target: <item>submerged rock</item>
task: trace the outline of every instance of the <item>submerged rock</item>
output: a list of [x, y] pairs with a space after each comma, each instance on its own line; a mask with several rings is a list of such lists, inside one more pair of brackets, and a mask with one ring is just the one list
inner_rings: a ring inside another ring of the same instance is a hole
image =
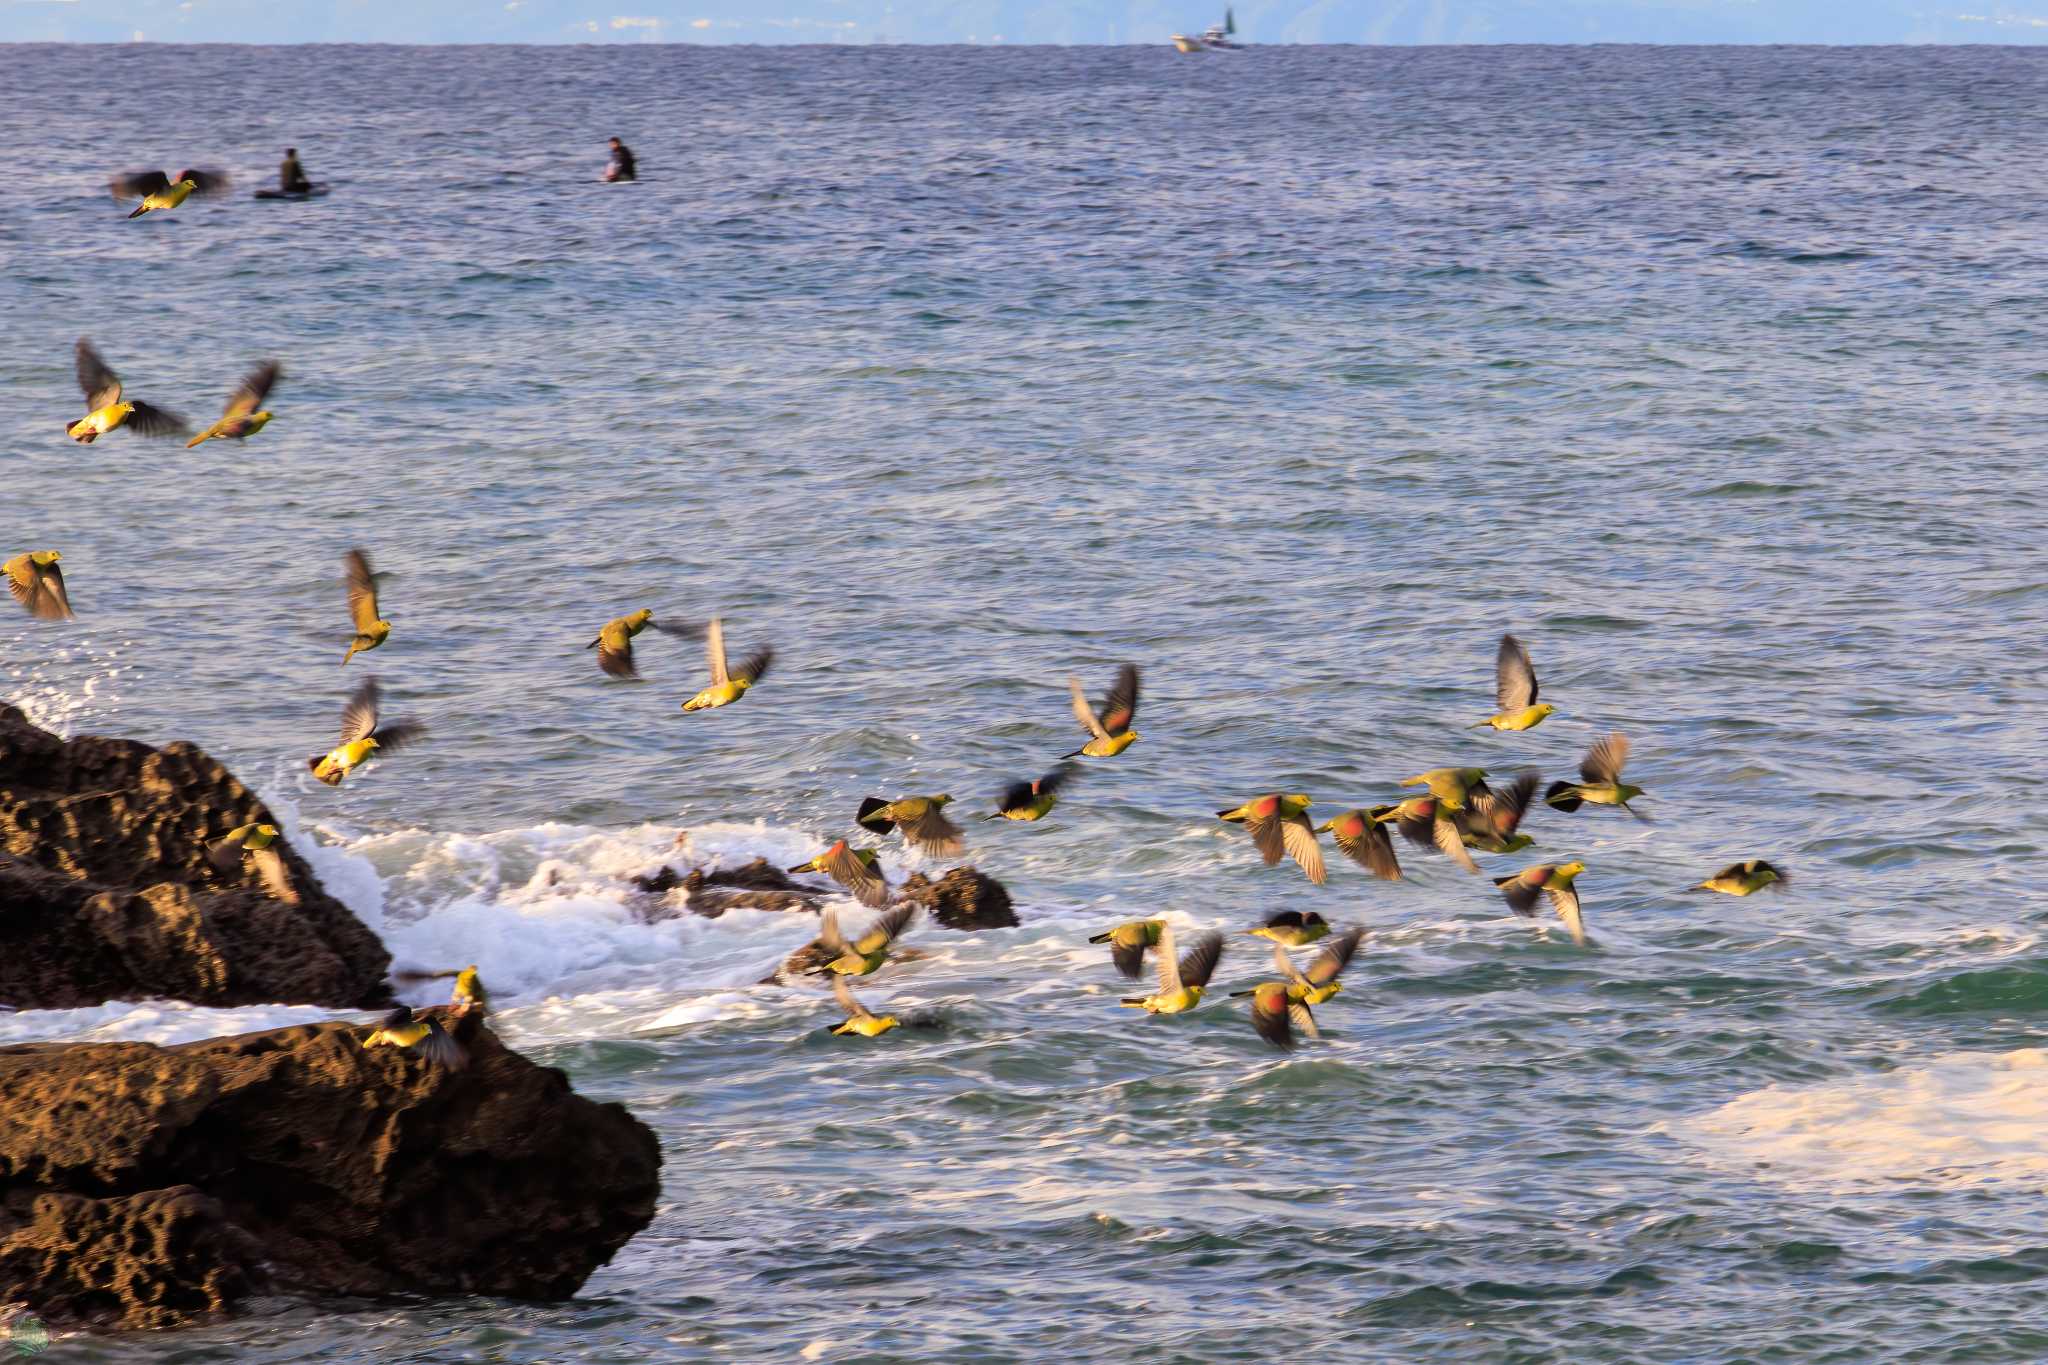
[[480, 1294], [543, 1299], [569, 1296], [653, 1217], [661, 1159], [655, 1136], [622, 1107], [576, 1096], [562, 1072], [538, 1066], [504, 1047], [480, 1020], [434, 1010], [466, 1046], [469, 1065], [446, 1071], [402, 1048], [362, 1048], [367, 1026], [336, 1023], [280, 1029], [165, 1048], [143, 1043], [31, 1044], [0, 1049], [0, 1093], [9, 1101], [0, 1132], [0, 1303], [20, 1302], [54, 1325], [166, 1327], [218, 1317], [256, 1289], [313, 1294]]
[[[679, 886], [685, 891], [684, 910], [708, 918], [716, 918], [732, 908], [750, 908], [779, 911], [817, 909], [822, 897], [794, 882], [783, 870], [758, 857], [741, 867], [706, 872], [701, 866], [679, 876], [672, 866], [665, 865], [654, 873], [629, 879], [643, 893], [666, 896]], [[671, 906], [658, 907], [651, 918], [666, 918], [674, 913]]]
[[276, 845], [286, 885], [268, 888], [253, 862], [224, 875], [206, 859], [206, 846], [239, 825], [277, 820], [233, 775], [197, 747], [179, 741], [161, 748], [99, 736], [65, 741], [34, 726], [13, 706], [0, 706], [0, 1007], [77, 1008], [116, 999], [170, 997], [216, 1006], [263, 1003], [309, 1003], [345, 1008], [371, 1007], [386, 1002], [389, 955], [375, 935], [321, 887], [310, 867], [281, 840]]
[[929, 916], [943, 927], [959, 930], [975, 930], [1010, 927], [1019, 924], [1008, 891], [998, 882], [970, 866], [951, 868], [938, 882], [932, 882], [921, 873], [913, 873], [899, 889], [899, 896], [924, 906]]

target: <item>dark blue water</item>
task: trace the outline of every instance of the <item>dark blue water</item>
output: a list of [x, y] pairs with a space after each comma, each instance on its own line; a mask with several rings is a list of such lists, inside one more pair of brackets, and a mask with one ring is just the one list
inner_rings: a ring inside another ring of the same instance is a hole
[[[411, 967], [480, 962], [514, 1042], [655, 1126], [668, 1158], [661, 1216], [569, 1305], [276, 1306], [240, 1323], [141, 1342], [62, 1344], [52, 1360], [980, 1360], [2028, 1361], [2045, 1357], [2048, 955], [2036, 882], [2048, 574], [2042, 567], [2048, 54], [1998, 49], [1260, 49], [1193, 60], [1161, 49], [0, 48], [0, 144], [12, 148], [0, 234], [0, 549], [61, 548], [80, 620], [0, 627], [1, 692], [69, 731], [197, 740], [265, 789], [330, 879]], [[816, 929], [809, 915], [650, 919], [624, 880], [668, 860], [809, 857], [868, 793], [950, 791], [971, 811], [1077, 742], [1063, 679], [1102, 686], [1124, 658], [1147, 669], [1140, 740], [1039, 825], [972, 825], [969, 859], [1010, 885], [1024, 925], [971, 937], [922, 926], [862, 994], [876, 1008], [937, 1011], [939, 1032], [827, 1041], [828, 996], [752, 983]], [[1648, 824], [1610, 811], [1532, 815], [1528, 861], [1580, 858], [1590, 947], [1511, 916], [1484, 881], [1416, 851], [1395, 886], [1335, 859], [1327, 888], [1269, 868], [1212, 811], [1277, 787], [1335, 815], [1438, 763], [1561, 776], [1609, 729], [1629, 732]], [[1087, 933], [1134, 914], [1237, 929], [1284, 905], [1370, 928], [1318, 1045], [1282, 1059], [1221, 996], [1267, 970], [1253, 939], [1233, 936], [1211, 1005], [1180, 1019], [1138, 1019]], [[243, 447], [64, 442], [75, 337], [90, 334], [137, 394], [208, 416], [255, 358], [285, 361], [272, 427]], [[739, 706], [683, 716], [703, 669], [692, 646], [643, 636], [644, 687], [606, 685], [581, 647], [605, 620], [640, 606], [725, 620], [736, 653], [772, 640], [778, 669]], [[365, 662], [435, 737], [329, 792], [304, 774]], [[152, 1004], [0, 1019], [0, 1037], [190, 1037], [315, 1014]], [[236, 194], [130, 223], [100, 187], [111, 170], [190, 163], [238, 172]], [[1480, 731], [1500, 632], [1526, 639], [1558, 716], [1522, 736]], [[361, 543], [385, 570], [392, 643], [342, 673], [341, 552]], [[1788, 890], [1743, 900], [1683, 894], [1722, 863], [1758, 855], [1792, 871]], [[247, 199], [288, 142], [336, 193], [305, 206]], [[642, 184], [596, 184], [611, 133], [639, 152]]]

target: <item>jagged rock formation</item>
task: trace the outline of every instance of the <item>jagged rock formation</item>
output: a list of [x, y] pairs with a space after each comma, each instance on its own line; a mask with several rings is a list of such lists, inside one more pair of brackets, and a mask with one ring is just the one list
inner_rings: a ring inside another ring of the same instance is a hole
[[1013, 927], [1018, 923], [1009, 894], [1002, 884], [969, 866], [952, 868], [936, 883], [919, 873], [913, 873], [899, 889], [899, 895], [922, 905], [931, 919], [945, 928], [967, 930]]

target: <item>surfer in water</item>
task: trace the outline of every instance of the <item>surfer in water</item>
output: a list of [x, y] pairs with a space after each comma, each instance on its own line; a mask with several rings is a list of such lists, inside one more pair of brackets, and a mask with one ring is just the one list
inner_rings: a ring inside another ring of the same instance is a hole
[[633, 153], [619, 138], [613, 137], [609, 139], [610, 160], [602, 178], [607, 183], [637, 180], [636, 163]]
[[281, 191], [288, 194], [308, 193], [312, 188], [312, 184], [306, 174], [294, 148], [287, 148], [279, 173]]

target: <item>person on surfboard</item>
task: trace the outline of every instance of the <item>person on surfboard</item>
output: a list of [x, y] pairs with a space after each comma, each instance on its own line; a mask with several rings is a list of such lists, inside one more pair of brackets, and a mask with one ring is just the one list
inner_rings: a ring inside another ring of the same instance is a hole
[[300, 194], [310, 192], [312, 183], [306, 174], [294, 148], [287, 148], [279, 171], [281, 191], [287, 194]]
[[602, 178], [607, 183], [637, 180], [635, 156], [616, 136], [609, 139], [610, 160]]

